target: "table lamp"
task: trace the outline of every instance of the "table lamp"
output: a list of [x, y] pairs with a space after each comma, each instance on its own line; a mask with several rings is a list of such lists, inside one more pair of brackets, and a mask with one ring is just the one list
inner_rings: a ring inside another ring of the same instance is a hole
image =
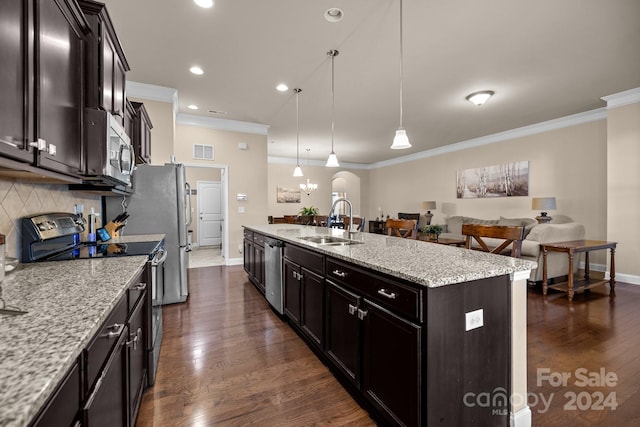
[[545, 223], [551, 223], [552, 217], [548, 216], [546, 210], [556, 210], [556, 201], [555, 197], [541, 197], [537, 198], [533, 197], [532, 200], [532, 210], [537, 210], [541, 211], [541, 215], [535, 218], [540, 224]]
[[430, 225], [431, 220], [433, 216], [433, 215], [430, 211], [431, 209], [435, 210], [436, 208], [436, 202], [434, 201], [423, 201], [422, 204], [422, 209], [427, 211], [426, 215], [425, 213], [426, 223], [428, 225]]

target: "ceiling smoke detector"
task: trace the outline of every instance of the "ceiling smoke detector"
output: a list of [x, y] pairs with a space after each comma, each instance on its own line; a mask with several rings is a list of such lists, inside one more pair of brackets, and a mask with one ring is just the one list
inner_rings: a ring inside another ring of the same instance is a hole
[[324, 17], [328, 22], [332, 22], [333, 23], [338, 22], [342, 20], [344, 16], [344, 14], [342, 10], [338, 8], [330, 8], [324, 13]]

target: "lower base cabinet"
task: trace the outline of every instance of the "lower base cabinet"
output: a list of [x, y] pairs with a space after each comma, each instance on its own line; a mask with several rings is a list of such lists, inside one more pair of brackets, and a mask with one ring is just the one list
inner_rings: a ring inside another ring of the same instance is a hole
[[70, 370], [45, 407], [40, 414], [32, 424], [32, 426], [42, 427], [55, 426], [72, 426], [77, 420], [78, 415], [82, 398], [81, 393], [81, 383], [79, 362], [75, 362]]

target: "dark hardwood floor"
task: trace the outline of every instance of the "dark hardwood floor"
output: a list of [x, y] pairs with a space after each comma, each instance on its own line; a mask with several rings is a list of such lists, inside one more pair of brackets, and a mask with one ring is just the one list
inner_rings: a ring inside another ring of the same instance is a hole
[[[155, 386], [145, 392], [136, 426], [292, 426], [329, 425], [370, 426], [375, 424], [342, 387], [296, 334], [270, 310], [265, 300], [248, 280], [241, 266], [189, 269], [190, 295], [188, 303], [164, 306], [164, 338]], [[594, 289], [588, 294], [578, 294], [570, 304], [563, 293], [552, 293], [545, 300], [538, 289], [528, 289], [528, 398], [534, 426], [640, 426], [640, 309], [640, 286], [618, 283], [615, 296], [609, 297], [608, 286]], [[603, 368], [608, 385], [581, 385], [585, 377], [601, 376]], [[562, 375], [569, 375], [564, 386], [552, 382]], [[617, 402], [615, 411], [610, 407]]]

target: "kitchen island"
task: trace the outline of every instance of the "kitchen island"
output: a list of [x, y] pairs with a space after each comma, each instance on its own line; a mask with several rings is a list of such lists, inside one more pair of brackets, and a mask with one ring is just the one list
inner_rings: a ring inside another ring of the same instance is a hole
[[525, 425], [531, 420], [526, 401], [526, 280], [535, 263], [518, 259], [432, 243], [365, 233], [348, 234], [341, 230], [285, 224], [245, 226], [245, 268], [254, 284], [265, 275], [257, 273], [264, 261], [259, 259], [266, 238], [276, 238], [284, 243], [283, 279], [284, 313], [292, 326], [351, 392], [388, 423], [402, 425], [460, 425], [468, 422], [495, 425]]
[[[0, 425], [4, 427], [29, 425], [69, 372], [76, 366], [78, 359], [105, 322], [130, 290], [130, 286], [139, 281], [148, 260], [148, 256], [128, 256], [121, 257], [21, 264], [13, 271], [7, 274], [0, 286], [0, 308], [19, 310], [27, 313], [15, 315], [0, 314]], [[161, 241], [164, 235], [124, 236], [113, 243], [125, 243], [135, 241]]]

